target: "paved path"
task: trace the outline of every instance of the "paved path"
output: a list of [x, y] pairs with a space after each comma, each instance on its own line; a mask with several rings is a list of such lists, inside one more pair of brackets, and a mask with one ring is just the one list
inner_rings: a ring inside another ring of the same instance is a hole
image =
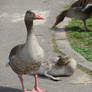
[[[69, 1], [70, 0], [57, 0], [59, 1], [53, 0], [1, 0], [0, 3], [0, 92], [21, 92], [21, 86], [19, 81], [16, 75], [11, 69], [9, 66], [9, 68], [5, 67], [5, 65], [8, 61], [8, 55], [12, 47], [20, 43], [23, 43], [25, 40], [26, 35], [25, 31], [26, 29], [24, 24], [23, 19], [24, 14], [27, 9], [31, 9], [37, 12], [41, 15], [46, 17], [46, 20], [33, 23], [35, 24], [35, 25], [34, 29], [37, 36], [41, 45], [44, 49], [46, 54], [46, 59], [56, 56], [57, 54], [53, 52], [52, 36], [53, 32], [50, 28], [55, 20], [56, 15], [60, 12]], [[77, 69], [74, 75], [70, 77], [62, 77], [62, 81], [56, 82], [53, 81], [46, 78], [40, 78], [39, 81], [40, 85], [39, 86], [44, 88], [45, 89], [49, 92], [72, 92], [92, 92], [92, 82], [91, 77], [78, 69]], [[25, 75], [24, 78], [25, 85], [28, 89], [32, 89], [34, 80], [32, 76]]]

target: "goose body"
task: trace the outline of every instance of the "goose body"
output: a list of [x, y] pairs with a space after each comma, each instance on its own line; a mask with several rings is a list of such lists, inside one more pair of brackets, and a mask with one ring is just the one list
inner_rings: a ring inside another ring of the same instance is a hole
[[73, 3], [72, 4], [70, 7], [80, 7], [84, 8], [87, 4], [91, 4], [92, 2], [92, 0], [78, 0]]
[[69, 57], [61, 57], [60, 55], [59, 59], [55, 65], [52, 65], [52, 67], [48, 72], [49, 75], [56, 76], [56, 77], [63, 76], [70, 76], [75, 72], [77, 65], [76, 59], [75, 61], [73, 58]]
[[[10, 53], [9, 58], [10, 61], [9, 64], [15, 73], [17, 73], [22, 85], [23, 91], [24, 92], [45, 92], [47, 91], [43, 91], [39, 88], [38, 87], [37, 76], [37, 72], [40, 67], [40, 66], [44, 59], [44, 52], [40, 45], [39, 44], [35, 35], [33, 31], [33, 20], [36, 19], [43, 19], [42, 17], [34, 13], [29, 10], [28, 10], [25, 15], [25, 19], [24, 19], [27, 30], [27, 38], [25, 43], [23, 44], [18, 45], [13, 48]], [[30, 74], [28, 73], [33, 72], [35, 76], [34, 75], [35, 79], [35, 85], [33, 90], [31, 91], [27, 91], [24, 87], [24, 85], [22, 75], [25, 74]]]
[[[19, 74], [21, 73], [26, 74], [34, 71], [35, 70], [36, 70], [40, 67], [41, 63], [44, 59], [44, 52], [42, 48], [40, 46], [35, 36], [35, 34], [31, 34], [31, 35], [28, 39], [24, 45], [18, 45], [16, 51], [17, 49], [17, 53], [10, 58], [12, 59], [9, 63], [12, 67], [15, 72]], [[16, 47], [11, 50], [14, 51], [14, 50]]]
[[66, 17], [75, 18], [82, 20], [85, 20], [91, 17], [91, 13], [87, 13], [84, 11], [83, 10], [81, 7], [77, 7], [75, 8], [71, 8], [71, 9], [67, 11], [66, 16]]

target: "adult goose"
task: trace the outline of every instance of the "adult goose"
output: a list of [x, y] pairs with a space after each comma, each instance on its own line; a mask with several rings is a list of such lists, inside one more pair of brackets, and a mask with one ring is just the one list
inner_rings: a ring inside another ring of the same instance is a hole
[[[57, 25], [62, 21], [63, 21], [65, 17], [76, 18], [82, 20], [84, 24], [84, 27], [85, 31], [88, 30], [88, 29], [86, 25], [86, 20], [92, 16], [92, 2], [91, 4], [87, 4], [84, 8], [84, 5], [80, 6], [78, 1], [77, 1], [73, 4], [72, 4], [70, 8], [65, 10], [59, 14], [56, 18], [56, 22], [54, 23], [53, 27], [57, 27], [55, 26]], [[84, 2], [84, 4], [85, 4], [85, 3]], [[82, 6], [83, 6], [83, 7], [82, 8]]]
[[[47, 92], [43, 90], [38, 87], [38, 80], [37, 82], [38, 78], [37, 80], [38, 77], [37, 72], [41, 64], [41, 63], [44, 59], [44, 52], [42, 48], [40, 46], [33, 31], [33, 20], [39, 19], [40, 21], [40, 19], [43, 20], [44, 18], [36, 14], [30, 10], [28, 10], [25, 15], [25, 18], [24, 19], [27, 30], [27, 38], [25, 43], [23, 44], [18, 45], [13, 48], [10, 53], [9, 58], [10, 62], [9, 60], [9, 64], [14, 72], [17, 73], [21, 83], [23, 90], [23, 92]], [[27, 91], [24, 87], [23, 79], [22, 76], [23, 74], [27, 74], [31, 72], [35, 73], [34, 74], [35, 82], [34, 89], [31, 91]]]

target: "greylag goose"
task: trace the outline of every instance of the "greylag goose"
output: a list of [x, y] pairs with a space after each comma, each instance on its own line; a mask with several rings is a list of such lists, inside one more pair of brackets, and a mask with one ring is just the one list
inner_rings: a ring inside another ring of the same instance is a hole
[[[91, 4], [86, 4], [86, 6], [85, 3], [87, 2], [83, 3], [85, 2], [79, 3], [81, 0], [80, 1], [76, 1], [76, 2], [72, 4], [70, 8], [65, 10], [59, 14], [56, 18], [56, 21], [52, 28], [55, 27], [57, 26], [55, 25], [57, 25], [62, 21], [63, 21], [65, 17], [75, 18], [79, 19], [83, 21], [85, 30], [89, 30], [88, 29], [86, 25], [86, 20], [92, 16], [92, 2], [91, 0]], [[83, 6], [85, 5], [85, 7]], [[84, 1], [85, 0], [83, 0], [83, 1]], [[81, 5], [82, 5], [82, 6], [81, 7]]]
[[[25, 18], [24, 19], [27, 30], [27, 38], [25, 43], [20, 45], [15, 46], [11, 51], [9, 57], [9, 64], [14, 72], [17, 74], [20, 80], [23, 90], [23, 92], [47, 92], [43, 90], [38, 87], [38, 76], [37, 72], [41, 64], [41, 63], [44, 59], [44, 52], [42, 48], [40, 46], [33, 31], [33, 20], [40, 19], [38, 20], [43, 19], [44, 19], [44, 18], [34, 13], [30, 10], [28, 10], [25, 15]], [[35, 73], [34, 74], [35, 82], [34, 89], [31, 91], [27, 91], [24, 87], [23, 79], [22, 76], [23, 74], [27, 74], [31, 72]]]

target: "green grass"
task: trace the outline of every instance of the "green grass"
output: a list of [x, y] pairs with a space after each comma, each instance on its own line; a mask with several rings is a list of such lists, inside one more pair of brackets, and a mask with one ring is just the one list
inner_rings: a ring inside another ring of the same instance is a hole
[[88, 19], [87, 21], [87, 25], [89, 30], [86, 32], [84, 30], [84, 26], [82, 22], [82, 21], [76, 19], [72, 19], [72, 20], [66, 28], [67, 30], [67, 36], [73, 49], [78, 52], [87, 59], [87, 60], [92, 62], [92, 19]]

